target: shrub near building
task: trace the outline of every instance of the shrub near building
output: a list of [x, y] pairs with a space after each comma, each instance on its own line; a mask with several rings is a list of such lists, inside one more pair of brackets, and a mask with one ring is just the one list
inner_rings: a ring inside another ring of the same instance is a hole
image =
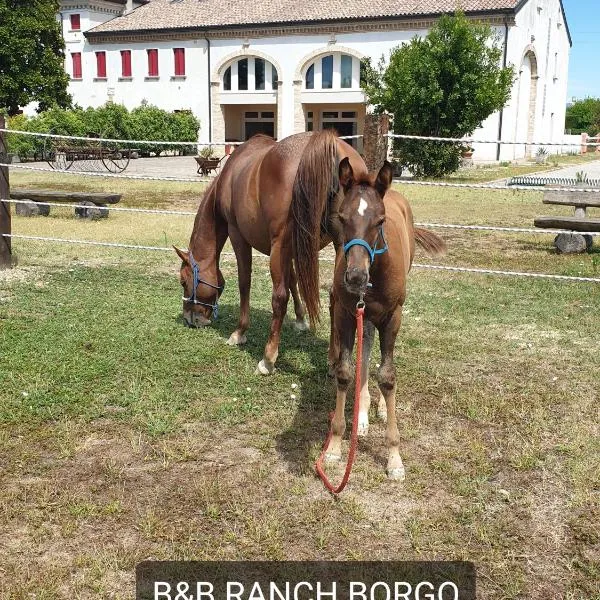
[[[70, 109], [52, 108], [33, 117], [18, 115], [9, 119], [9, 129], [77, 136], [100, 136], [104, 138], [131, 140], [186, 141], [196, 142], [199, 125], [199, 120], [190, 112], [174, 113], [146, 104], [129, 111], [122, 105], [109, 103], [97, 108], [82, 109], [78, 107]], [[48, 147], [47, 139], [12, 134], [7, 136], [9, 153], [18, 154], [21, 159], [32, 158], [41, 158], [43, 150]], [[170, 146], [142, 145], [135, 145], [144, 155], [152, 153], [157, 155], [166, 150], [181, 150], [180, 146], [174, 145]]]

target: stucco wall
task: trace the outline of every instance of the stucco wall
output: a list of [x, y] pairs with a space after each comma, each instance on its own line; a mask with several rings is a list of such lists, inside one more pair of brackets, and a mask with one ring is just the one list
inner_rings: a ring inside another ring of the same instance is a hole
[[[168, 110], [191, 109], [201, 122], [200, 141], [208, 142], [209, 100], [208, 86], [211, 81], [213, 122], [212, 139], [220, 141], [225, 134], [219, 97], [220, 75], [234, 56], [261, 56], [277, 66], [279, 81], [277, 93], [277, 129], [279, 139], [304, 129], [303, 98], [303, 69], [310, 61], [323, 54], [335, 52], [348, 53], [357, 58], [367, 56], [376, 64], [382, 55], [387, 58], [392, 49], [418, 35], [426, 35], [425, 29], [348, 33], [317, 33], [274, 37], [215, 39], [210, 40], [210, 66], [208, 62], [208, 42], [204, 38], [155, 42], [91, 44], [79, 33], [71, 33], [65, 26], [66, 52], [83, 51], [83, 81], [71, 81], [70, 90], [76, 103], [85, 106], [99, 106], [110, 98], [132, 109], [144, 100]], [[503, 111], [502, 137], [512, 141], [526, 137], [548, 141], [560, 141], [563, 135], [568, 69], [569, 43], [558, 0], [531, 0], [517, 13], [515, 25], [509, 28], [507, 62], [515, 66], [517, 76], [510, 101]], [[331, 103], [331, 109], [357, 103], [359, 91], [310, 93], [311, 104]], [[500, 114], [496, 113], [488, 118], [473, 137], [495, 140], [498, 136]], [[172, 50], [176, 47], [186, 48], [186, 79], [172, 79], [174, 64]], [[159, 49], [159, 80], [147, 80], [147, 48]], [[115, 16], [108, 13], [77, 10], [81, 13], [83, 30]], [[121, 81], [121, 52], [124, 48], [132, 50], [132, 81]], [[529, 50], [536, 57], [538, 76], [535, 85], [537, 102], [531, 103], [530, 64], [524, 57]], [[497, 144], [486, 144], [475, 147], [474, 160], [496, 160]], [[107, 51], [107, 81], [96, 81], [96, 51]], [[500, 160], [511, 160], [525, 155], [525, 146], [502, 146]], [[497, 30], [500, 42], [504, 43], [505, 29], [498, 25]], [[67, 26], [69, 11], [63, 10], [64, 22]], [[67, 55], [66, 68], [70, 73], [71, 63]]]

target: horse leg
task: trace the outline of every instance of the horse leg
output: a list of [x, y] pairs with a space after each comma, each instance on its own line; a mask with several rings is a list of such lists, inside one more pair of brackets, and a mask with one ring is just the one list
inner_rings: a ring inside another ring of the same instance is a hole
[[238, 324], [236, 330], [232, 333], [227, 342], [228, 345], [241, 345], [247, 342], [246, 332], [249, 326], [250, 294], [252, 263], [252, 249], [250, 245], [242, 236], [237, 228], [229, 226], [229, 236], [236, 256], [237, 264], [239, 292], [240, 294], [240, 312]]
[[256, 372], [265, 375], [271, 375], [275, 369], [275, 363], [277, 358], [282, 324], [287, 311], [289, 296], [291, 258], [289, 250], [283, 248], [281, 242], [276, 242], [271, 246], [270, 265], [271, 275], [273, 284], [272, 297], [272, 317], [270, 334], [265, 349], [263, 358], [258, 364]]
[[326, 451], [326, 460], [333, 461], [341, 459], [341, 441], [346, 428], [345, 411], [345, 405], [348, 389], [352, 379], [352, 369], [351, 356], [353, 348], [356, 328], [355, 319], [338, 306], [332, 326], [335, 326], [340, 345], [339, 359], [336, 366], [336, 381], [337, 385], [336, 396], [336, 406], [331, 425], [331, 431], [332, 435]]
[[334, 319], [335, 311], [335, 297], [333, 292], [333, 288], [331, 288], [329, 294], [330, 333], [330, 337], [328, 353], [328, 375], [333, 378], [335, 375], [336, 366], [339, 359], [340, 349], [339, 341], [337, 338]]
[[393, 358], [394, 346], [401, 322], [402, 309], [400, 305], [387, 321], [379, 329], [381, 353], [381, 365], [378, 372], [378, 382], [381, 393], [385, 400], [387, 412], [387, 424], [385, 436], [385, 441], [388, 448], [388, 455], [387, 474], [389, 479], [396, 480], [403, 480], [405, 476], [405, 470], [399, 453], [400, 437], [396, 417], [396, 375]]
[[306, 310], [300, 298], [297, 285], [297, 276], [293, 264], [290, 271], [290, 289], [294, 304], [294, 309], [296, 317], [295, 328], [299, 331], [304, 331], [308, 329], [308, 324], [305, 318]]
[[363, 331], [363, 350], [361, 368], [361, 386], [359, 402], [358, 428], [357, 432], [359, 436], [367, 436], [369, 427], [369, 412], [371, 401], [368, 385], [369, 367], [369, 362], [370, 354], [374, 339], [375, 327], [370, 321], [365, 320]]

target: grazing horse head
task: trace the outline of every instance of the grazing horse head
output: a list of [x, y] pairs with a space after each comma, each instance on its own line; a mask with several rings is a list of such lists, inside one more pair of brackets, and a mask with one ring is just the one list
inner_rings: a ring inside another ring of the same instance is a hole
[[346, 289], [352, 294], [365, 294], [369, 282], [369, 273], [371, 265], [377, 255], [388, 250], [384, 232], [385, 210], [383, 199], [392, 181], [392, 166], [386, 161], [373, 181], [365, 177], [356, 180], [349, 159], [345, 158], [339, 164], [339, 181], [343, 198], [339, 204], [338, 209], [332, 216], [332, 226], [339, 245], [343, 247], [346, 258], [346, 267], [344, 282]]
[[176, 252], [182, 261], [180, 272], [180, 280], [183, 290], [183, 317], [186, 324], [190, 327], [203, 327], [209, 325], [212, 319], [216, 319], [218, 314], [218, 300], [224, 288], [224, 279], [218, 268], [216, 274], [214, 263], [203, 271], [190, 250], [184, 251], [174, 247]]

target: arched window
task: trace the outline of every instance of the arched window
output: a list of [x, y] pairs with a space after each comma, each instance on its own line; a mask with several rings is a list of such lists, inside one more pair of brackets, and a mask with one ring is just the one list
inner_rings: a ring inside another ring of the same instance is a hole
[[274, 91], [277, 89], [278, 77], [277, 71], [274, 65], [267, 60], [257, 57], [246, 57], [238, 59], [229, 65], [222, 74], [222, 91], [241, 92]]
[[350, 89], [360, 90], [360, 60], [350, 55], [341, 53], [325, 54], [309, 64], [304, 73], [304, 89], [309, 90]]

